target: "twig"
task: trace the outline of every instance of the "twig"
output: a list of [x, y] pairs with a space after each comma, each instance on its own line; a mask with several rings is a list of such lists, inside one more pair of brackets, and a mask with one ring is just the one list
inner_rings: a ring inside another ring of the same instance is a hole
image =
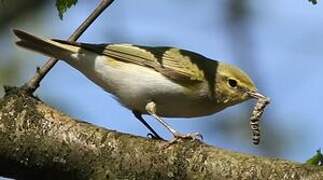
[[[28, 82], [24, 84], [21, 88], [24, 92], [31, 95], [39, 86], [41, 81], [46, 75], [53, 67], [58, 61], [58, 59], [53, 58], [49, 58], [47, 62], [40, 68], [38, 69], [36, 73]], [[84, 32], [95, 20], [109, 5], [111, 5], [114, 0], [102, 0], [96, 8], [87, 18], [73, 33], [68, 39], [68, 41], [76, 41]]]

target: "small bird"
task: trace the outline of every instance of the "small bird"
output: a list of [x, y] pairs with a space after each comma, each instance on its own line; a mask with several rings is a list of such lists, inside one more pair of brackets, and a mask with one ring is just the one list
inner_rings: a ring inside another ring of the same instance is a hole
[[148, 114], [152, 116], [170, 131], [175, 138], [197, 138], [202, 136], [198, 133], [183, 134], [173, 128], [160, 117], [196, 117], [209, 115], [220, 111], [228, 107], [242, 102], [252, 98], [265, 97], [257, 91], [254, 83], [248, 75], [237, 67], [207, 58], [197, 53], [172, 47], [152, 47], [128, 44], [93, 44], [73, 42], [61, 40], [40, 38], [26, 32], [14, 29], [13, 32], [20, 39], [16, 43], [18, 46], [32, 50], [50, 57], [53, 57], [64, 61], [81, 72], [88, 78], [109, 93], [115, 96], [118, 101], [124, 106], [133, 111], [134, 115], [151, 131], [153, 137], [162, 139], [142, 117], [142, 114]]

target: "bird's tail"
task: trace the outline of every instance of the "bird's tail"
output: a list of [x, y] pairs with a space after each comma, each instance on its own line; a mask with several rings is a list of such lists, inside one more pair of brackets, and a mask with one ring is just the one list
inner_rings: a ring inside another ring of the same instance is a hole
[[43, 39], [35, 36], [26, 32], [19, 30], [15, 29], [13, 30], [14, 34], [20, 39], [15, 44], [19, 46], [27, 49], [32, 50], [50, 57], [53, 57], [59, 59], [67, 60], [72, 57], [71, 56], [72, 54], [76, 54], [80, 49], [81, 48], [68, 42], [64, 43], [64, 41], [58, 41], [47, 39]]

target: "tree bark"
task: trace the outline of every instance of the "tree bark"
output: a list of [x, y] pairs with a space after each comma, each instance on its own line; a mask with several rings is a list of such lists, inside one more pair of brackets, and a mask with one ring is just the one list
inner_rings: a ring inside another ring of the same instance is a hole
[[192, 141], [188, 140], [170, 145], [163, 141], [144, 138], [117, 132], [76, 120], [50, 107], [37, 98], [25, 95], [17, 89], [11, 89], [0, 101], [0, 175], [20, 179], [123, 179], [242, 179], [310, 179], [317, 180], [323, 178], [323, 167], [306, 165], [279, 159], [261, 157], [233, 152], [208, 145], [199, 141]]

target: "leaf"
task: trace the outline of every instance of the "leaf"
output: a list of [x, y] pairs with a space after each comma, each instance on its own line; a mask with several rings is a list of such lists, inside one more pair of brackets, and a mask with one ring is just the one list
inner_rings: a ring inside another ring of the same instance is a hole
[[318, 0], [307, 0], [310, 2], [314, 5], [316, 5], [318, 2]]
[[76, 4], [78, 0], [56, 0], [56, 7], [58, 11], [60, 19], [62, 20], [63, 19], [63, 15], [71, 6]]
[[316, 154], [312, 157], [306, 161], [306, 164], [321, 166], [323, 165], [323, 154], [322, 154], [320, 149], [318, 150], [317, 150]]

